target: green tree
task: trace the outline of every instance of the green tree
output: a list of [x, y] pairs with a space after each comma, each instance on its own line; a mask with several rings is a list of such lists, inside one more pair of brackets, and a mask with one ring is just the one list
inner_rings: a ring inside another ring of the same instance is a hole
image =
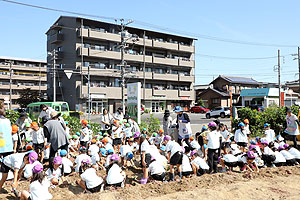
[[200, 106], [205, 107], [204, 101], [202, 99], [198, 99], [197, 101], [197, 105]]
[[15, 101], [21, 106], [19, 107], [26, 108], [28, 104], [35, 102], [39, 102], [40, 100], [40, 96], [39, 91], [34, 91], [29, 88], [26, 89], [22, 91], [20, 91], [20, 97]]

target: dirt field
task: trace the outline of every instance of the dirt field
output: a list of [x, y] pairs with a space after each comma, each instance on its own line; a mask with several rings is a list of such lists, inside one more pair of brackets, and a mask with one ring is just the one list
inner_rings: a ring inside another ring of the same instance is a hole
[[[201, 177], [196, 177], [179, 181], [181, 182], [161, 183], [154, 182], [144, 185], [135, 184], [134, 178], [136, 177], [135, 172], [128, 172], [128, 184], [126, 188], [109, 191], [105, 191], [101, 193], [91, 194], [82, 194], [83, 190], [75, 184], [75, 180], [79, 178], [78, 176], [68, 177], [69, 184], [62, 187], [62, 186], [49, 190], [53, 195], [54, 199], [62, 199], [66, 200], [71, 199], [73, 200], [78, 199], [100, 199], [104, 200], [119, 199], [161, 199], [165, 200], [170, 199], [216, 199], [220, 200], [225, 199], [275, 199], [300, 199], [300, 192], [299, 188], [300, 184], [300, 166], [296, 166], [294, 167], [266, 168], [261, 170], [259, 174], [251, 173], [237, 173], [235, 172], [231, 174], [227, 173], [210, 175], [205, 175]], [[5, 188], [7, 192], [0, 194], [0, 199], [16, 199], [10, 191], [10, 187], [6, 184]], [[21, 181], [19, 189], [28, 189], [29, 183], [25, 181]]]

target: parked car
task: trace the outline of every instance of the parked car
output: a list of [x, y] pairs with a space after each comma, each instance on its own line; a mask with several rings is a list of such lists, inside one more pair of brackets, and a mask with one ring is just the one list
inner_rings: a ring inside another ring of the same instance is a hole
[[190, 112], [193, 113], [206, 113], [211, 110], [209, 109], [208, 109], [202, 106], [193, 106], [192, 108], [191, 106]]
[[217, 117], [226, 118], [224, 117], [229, 116], [231, 115], [230, 108], [228, 107], [219, 107], [212, 109], [213, 110], [207, 112], [206, 114], [206, 118], [209, 119], [212, 117]]

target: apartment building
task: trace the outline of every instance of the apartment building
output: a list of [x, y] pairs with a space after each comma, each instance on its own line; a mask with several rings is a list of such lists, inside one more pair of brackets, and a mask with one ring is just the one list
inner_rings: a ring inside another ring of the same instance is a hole
[[[87, 111], [88, 83], [87, 75], [89, 70], [91, 87], [90, 88], [90, 93], [92, 101], [92, 111], [97, 113], [102, 111], [103, 108], [107, 108], [112, 112], [121, 105], [121, 72], [120, 68], [121, 56], [120, 50], [118, 46], [121, 42], [120, 27], [115, 24], [76, 17], [61, 16], [50, 28], [47, 32], [47, 51], [52, 52], [56, 49], [56, 87], [57, 85], [56, 94], [57, 100], [68, 101], [71, 110], [76, 110]], [[194, 103], [195, 96], [193, 87], [195, 79], [194, 73], [195, 69], [194, 53], [195, 53], [194, 39], [186, 37], [130, 27], [126, 27], [127, 35], [133, 35], [139, 40], [127, 40], [128, 46], [125, 51], [126, 71], [125, 75], [126, 83], [138, 82], [142, 82], [142, 103], [145, 109], [149, 109], [153, 112], [159, 112], [167, 108], [170, 109], [176, 105], [187, 107]], [[52, 73], [48, 73], [48, 81], [50, 88], [48, 88], [48, 97], [53, 98], [53, 56], [49, 56], [47, 60], [49, 68]], [[63, 70], [71, 70], [74, 72], [69, 80]]]
[[[0, 100], [8, 99], [11, 97], [11, 103], [12, 109], [19, 108], [19, 106], [16, 102], [16, 99], [18, 99], [21, 91], [28, 88], [38, 91], [42, 96], [46, 95], [47, 87], [47, 65], [46, 61], [29, 59], [16, 58], [0, 56]], [[11, 95], [10, 94], [11, 90]]]

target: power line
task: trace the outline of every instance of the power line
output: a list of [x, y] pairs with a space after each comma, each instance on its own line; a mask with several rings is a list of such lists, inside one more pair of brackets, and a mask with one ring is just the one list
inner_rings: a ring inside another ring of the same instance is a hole
[[[280, 44], [266, 43], [247, 41], [239, 40], [235, 40], [231, 39], [212, 36], [183, 31], [174, 29], [168, 28], [150, 23], [141, 21], [139, 20], [134, 20], [136, 24], [142, 25], [143, 26], [165, 31], [170, 32], [181, 34], [193, 37], [198, 38], [216, 41], [222, 42], [239, 44], [246, 45], [259, 46], [280, 47], [299, 47], [296, 45], [290, 45]], [[46, 10], [50, 11], [66, 13], [74, 15], [84, 16], [88, 17], [104, 19], [110, 20], [114, 20], [118, 19], [118, 18], [95, 15], [94, 15], [82, 13], [57, 9], [29, 4], [24, 3], [15, 1], [7, 0], [0, 0], [1, 1], [5, 2], [24, 6], [29, 7]]]

